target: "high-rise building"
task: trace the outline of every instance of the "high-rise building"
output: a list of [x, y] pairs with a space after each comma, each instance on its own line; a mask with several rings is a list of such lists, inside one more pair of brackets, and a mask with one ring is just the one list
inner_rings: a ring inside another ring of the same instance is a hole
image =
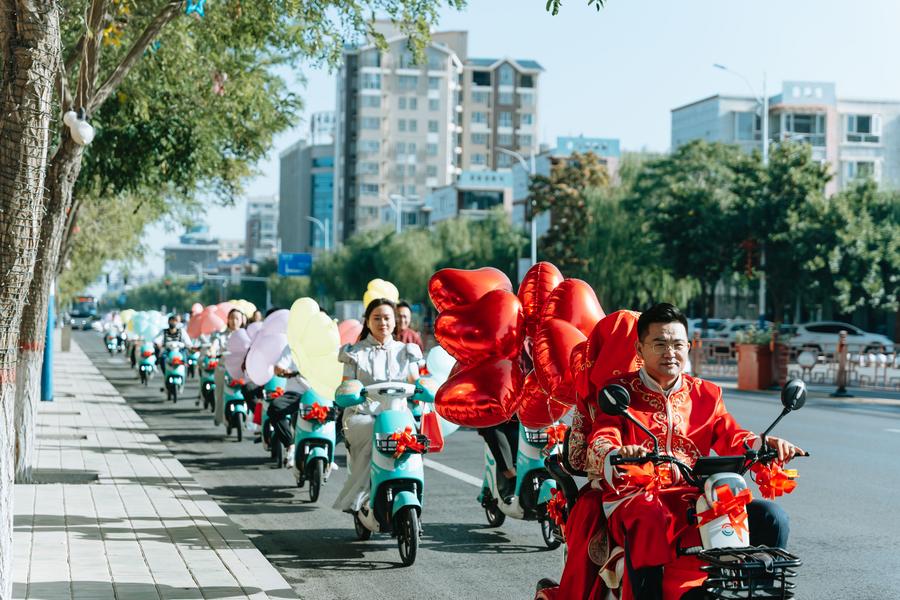
[[245, 240], [241, 239], [232, 239], [220, 238], [218, 241], [219, 248], [218, 257], [218, 261], [229, 261], [245, 255]]
[[513, 211], [512, 192], [513, 174], [508, 171], [463, 171], [453, 184], [436, 189], [429, 194], [422, 209], [427, 219], [427, 224], [432, 225], [442, 221], [460, 216], [477, 219], [486, 217], [492, 210], [501, 209], [509, 216]]
[[252, 261], [260, 261], [276, 258], [278, 250], [278, 238], [277, 234], [278, 222], [278, 195], [273, 195], [248, 198], [246, 208], [246, 226], [245, 249], [247, 257]]
[[330, 143], [309, 145], [302, 139], [280, 154], [280, 202], [278, 228], [281, 252], [298, 253], [333, 247], [337, 225], [334, 203], [334, 145]]
[[462, 168], [466, 170], [490, 170], [510, 168], [516, 159], [499, 149], [503, 148], [526, 155], [536, 151], [538, 143], [538, 78], [543, 69], [535, 60], [468, 58], [465, 63], [463, 82], [463, 141]]
[[311, 145], [326, 145], [333, 144], [334, 140], [335, 122], [335, 111], [320, 111], [312, 114], [310, 121], [310, 132], [309, 139]]
[[169, 245], [164, 247], [164, 263], [165, 275], [195, 275], [207, 270], [215, 270], [219, 257], [219, 241], [210, 235], [207, 225], [199, 225], [191, 228], [184, 234], [180, 236], [178, 244]]
[[[843, 189], [855, 180], [870, 178], [884, 186], [892, 188], [900, 187], [900, 100], [854, 99], [838, 98], [834, 82], [784, 81], [781, 93], [769, 98], [769, 139], [774, 143], [788, 140], [809, 143], [815, 158], [829, 163], [834, 177], [825, 190], [830, 193]], [[762, 150], [762, 129], [761, 108], [757, 99], [752, 96], [719, 94], [673, 109], [671, 113], [671, 133], [673, 150], [694, 139], [738, 144], [747, 151]]]

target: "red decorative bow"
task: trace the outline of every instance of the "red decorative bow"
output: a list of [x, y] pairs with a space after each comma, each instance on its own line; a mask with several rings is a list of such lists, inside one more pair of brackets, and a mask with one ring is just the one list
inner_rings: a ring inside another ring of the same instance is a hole
[[267, 393], [268, 399], [273, 400], [278, 398], [284, 395], [285, 391], [282, 387], [276, 387], [274, 391]]
[[408, 451], [421, 453], [425, 451], [425, 445], [418, 442], [416, 435], [412, 433], [412, 426], [407, 426], [403, 432], [395, 432], [389, 439], [397, 441], [397, 446], [393, 456], [396, 460], [398, 458]]
[[143, 353], [142, 351], [142, 356], [146, 358], [147, 357], [154, 355], [154, 352], [152, 351], [144, 351]]
[[778, 465], [774, 463], [768, 466], [760, 464], [754, 466], [755, 480], [759, 488], [760, 492], [765, 499], [773, 499], [782, 495], [791, 493], [797, 486], [797, 482], [794, 480], [797, 476], [797, 471], [792, 469], [788, 470], [783, 469]]
[[327, 420], [329, 411], [327, 407], [320, 405], [315, 401], [309, 408], [308, 412], [304, 417], [305, 420], [312, 421], [318, 421], [323, 424]]
[[211, 370], [216, 368], [218, 364], [218, 361], [209, 361], [207, 364], [207, 368]]
[[236, 388], [240, 387], [244, 385], [244, 380], [242, 379], [232, 379], [228, 384], [231, 388]]
[[708, 523], [723, 515], [727, 515], [733, 528], [738, 535], [743, 537], [742, 532], [747, 532], [747, 514], [745, 507], [752, 499], [752, 492], [746, 488], [736, 495], [726, 483], [714, 488], [718, 499], [704, 512], [697, 514], [698, 526]]
[[552, 497], [547, 504], [547, 512], [550, 517], [560, 528], [564, 535], [564, 529], [566, 518], [567, 505], [564, 494], [558, 488], [551, 488]]
[[672, 485], [673, 481], [672, 466], [666, 462], [655, 466], [650, 462], [639, 465], [629, 464], [620, 466], [624, 471], [621, 477], [627, 486], [633, 486], [642, 488], [647, 492], [651, 492]]
[[544, 450], [549, 452], [555, 445], [563, 443], [566, 431], [568, 430], [568, 426], [564, 424], [558, 424], [556, 425], [551, 425], [544, 430], [548, 436], [548, 440]]
[[183, 360], [179, 357], [174, 357], [171, 362], [173, 366], [178, 366], [183, 364]]

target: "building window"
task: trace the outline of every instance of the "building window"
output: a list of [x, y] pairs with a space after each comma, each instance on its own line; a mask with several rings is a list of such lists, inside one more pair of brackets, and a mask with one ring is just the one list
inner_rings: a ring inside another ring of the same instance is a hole
[[533, 143], [533, 139], [531, 135], [518, 135], [518, 143], [520, 147], [531, 148]]
[[428, 143], [426, 147], [427, 155], [433, 157], [438, 155], [438, 145], [434, 143]]
[[471, 113], [471, 121], [474, 123], [483, 123], [481, 124], [487, 123], [487, 113], [478, 111], [476, 111]]
[[413, 164], [411, 164], [407, 166], [407, 175], [412, 178], [414, 178], [416, 174], [416, 166]]
[[398, 78], [398, 89], [403, 90], [415, 90], [418, 86], [418, 76], [412, 75], [399, 75]]
[[412, 142], [411, 142], [407, 144], [407, 150], [409, 155], [415, 156], [415, 155], [417, 151], [416, 143]]
[[437, 177], [438, 171], [437, 166], [433, 165], [427, 165], [426, 170], [426, 176], [430, 178], [431, 177]]
[[407, 100], [405, 96], [402, 96], [398, 97], [398, 109], [403, 110], [405, 110], [407, 105]]
[[381, 67], [381, 55], [379, 51], [375, 50], [371, 51], [363, 52], [360, 57], [360, 65], [364, 67]]
[[515, 72], [513, 68], [507, 64], [503, 64], [499, 69], [498, 75], [499, 77], [499, 85], [514, 85], [515, 77]]
[[428, 77], [428, 89], [435, 90], [440, 89], [441, 78], [437, 77]]
[[408, 122], [408, 128], [409, 132], [417, 132], [417, 120], [413, 119], [409, 119]]
[[845, 164], [846, 180], [865, 180], [867, 179], [876, 180], [876, 174], [875, 163], [872, 161], [847, 161]]
[[522, 113], [520, 116], [520, 125], [533, 125], [533, 114], [529, 113]]
[[473, 103], [478, 104], [489, 104], [490, 95], [489, 92], [477, 91], [473, 91], [471, 94], [471, 99]]
[[363, 95], [361, 98], [361, 106], [369, 108], [381, 108], [381, 96], [375, 95]]
[[520, 106], [523, 107], [532, 108], [534, 105], [534, 100], [535, 96], [531, 93], [520, 93], [519, 96]]
[[407, 123], [406, 119], [399, 119], [398, 122], [398, 131], [402, 132], [406, 132], [407, 130]]
[[364, 175], [378, 175], [379, 171], [379, 164], [376, 162], [358, 162], [358, 173]]
[[428, 132], [433, 133], [437, 133], [439, 130], [439, 124], [437, 120], [429, 120], [428, 123]]
[[377, 196], [379, 192], [379, 188], [378, 184], [362, 183], [364, 184], [360, 184], [360, 196]]
[[471, 158], [472, 165], [486, 165], [486, 155], [482, 153], [474, 153]]
[[446, 57], [443, 53], [429, 48], [427, 55], [427, 65], [429, 70], [444, 70], [446, 67]]
[[397, 158], [399, 158], [406, 155], [406, 143], [402, 142], [397, 142], [395, 145], [395, 154]]
[[520, 75], [519, 87], [524, 88], [533, 88], [534, 84], [533, 75], [528, 75], [522, 74], [524, 75]]
[[408, 100], [408, 106], [409, 110], [417, 110], [417, 98], [415, 97], [409, 97]]
[[508, 111], [500, 111], [498, 117], [498, 127], [513, 127], [513, 113]]
[[737, 112], [735, 115], [735, 139], [743, 141], [758, 141], [762, 139], [761, 132], [761, 117], [754, 112]]
[[439, 99], [429, 99], [428, 103], [428, 107], [429, 111], [438, 111], [440, 108], [440, 103]]
[[880, 139], [880, 115], [844, 115], [845, 129], [845, 141], [857, 143], [879, 143]]
[[498, 95], [498, 105], [514, 105], [514, 96], [512, 92], [500, 92]]
[[362, 153], [375, 153], [379, 152], [380, 148], [380, 142], [377, 140], [359, 140], [358, 145], [358, 150]]
[[360, 125], [361, 129], [379, 129], [381, 125], [381, 121], [380, 117], [362, 117], [360, 120]]
[[513, 144], [513, 138], [512, 134], [498, 134], [496, 140], [497, 145], [500, 146], [511, 147]]
[[361, 87], [364, 89], [381, 89], [381, 75], [377, 73], [362, 73], [361, 78]]
[[490, 71], [473, 71], [472, 76], [472, 81], [474, 85], [479, 86], [491, 86], [491, 75]]
[[509, 155], [502, 153], [498, 153], [497, 158], [497, 166], [503, 168], [507, 168], [511, 166], [512, 159]]
[[471, 142], [474, 144], [488, 144], [488, 134], [484, 133], [471, 133]]
[[781, 115], [781, 119], [776, 119], [777, 125], [775, 129], [778, 139], [805, 143], [819, 147], [825, 146], [825, 140], [826, 130], [824, 113], [786, 113]]

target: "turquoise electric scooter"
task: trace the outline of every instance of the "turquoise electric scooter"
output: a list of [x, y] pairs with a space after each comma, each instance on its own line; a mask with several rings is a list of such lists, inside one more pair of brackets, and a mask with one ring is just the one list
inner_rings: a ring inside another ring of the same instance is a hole
[[432, 391], [423, 386], [400, 382], [384, 382], [365, 387], [357, 380], [347, 380], [339, 386], [335, 399], [336, 405], [346, 408], [359, 404], [366, 400], [376, 402], [372, 452], [370, 493], [360, 509], [354, 515], [354, 523], [357, 536], [360, 540], [368, 540], [373, 532], [389, 533], [397, 538], [401, 561], [406, 566], [413, 565], [418, 550], [424, 481], [423, 454], [427, 452], [429, 441], [424, 435], [417, 434], [415, 421], [407, 405], [408, 399], [414, 397], [421, 400], [433, 401]]
[[[309, 482], [309, 502], [317, 502], [322, 483], [328, 479], [332, 469], [336, 436], [336, 411], [333, 401], [318, 394], [310, 388], [301, 396], [296, 422], [294, 442], [295, 451], [294, 472], [298, 488]], [[294, 394], [288, 391], [285, 395]]]
[[226, 372], [224, 375], [225, 386], [222, 397], [224, 414], [224, 420], [226, 427], [226, 435], [230, 436], [233, 429], [236, 430], [237, 440], [238, 442], [242, 441], [243, 435], [244, 425], [246, 421], [248, 412], [247, 405], [243, 393], [243, 387], [246, 382], [242, 379], [234, 379]]
[[274, 425], [268, 421], [268, 403], [277, 398], [285, 394], [286, 378], [279, 376], [274, 376], [263, 386], [262, 397], [259, 401], [263, 403], [260, 429], [262, 433], [262, 439], [265, 445], [269, 450], [274, 462], [280, 467], [284, 465], [284, 454], [286, 450], [281, 443], [274, 437]]
[[508, 496], [501, 491], [502, 484], [498, 480], [497, 463], [486, 443], [485, 446], [485, 466], [484, 481], [478, 499], [485, 511], [488, 523], [492, 527], [500, 527], [507, 517], [522, 520], [539, 522], [543, 539], [548, 548], [552, 550], [560, 546], [561, 541], [556, 534], [556, 528], [547, 508], [557, 484], [546, 469], [545, 462], [546, 458], [558, 453], [558, 444], [550, 442], [549, 428], [532, 429], [519, 424], [516, 454], [516, 477], [514, 491]]
[[140, 356], [137, 362], [137, 367], [141, 383], [147, 386], [156, 368], [156, 359], [155, 350], [152, 342], [144, 341], [139, 348]]
[[165, 379], [165, 388], [167, 395], [167, 400], [171, 399], [173, 403], [177, 402], [178, 395], [182, 392], [185, 380], [185, 357], [183, 351], [185, 345], [181, 342], [175, 342], [171, 341], [166, 343], [163, 355], [164, 359]]
[[200, 387], [199, 391], [204, 411], [209, 408], [213, 413], [215, 410], [215, 372], [218, 365], [218, 358], [208, 354], [209, 344], [203, 344], [203, 351], [202, 356], [199, 362], [200, 382]]

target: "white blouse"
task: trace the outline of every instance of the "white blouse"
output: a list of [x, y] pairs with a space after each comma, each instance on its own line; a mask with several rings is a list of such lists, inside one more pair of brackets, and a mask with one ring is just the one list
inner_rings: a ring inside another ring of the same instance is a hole
[[[344, 379], [357, 379], [365, 386], [388, 381], [408, 381], [409, 377], [417, 378], [419, 373], [418, 363], [423, 360], [422, 350], [415, 344], [397, 341], [392, 338], [381, 344], [371, 334], [357, 344], [342, 346], [337, 359], [344, 364]], [[371, 414], [371, 408], [368, 401], [353, 408], [358, 412]]]

